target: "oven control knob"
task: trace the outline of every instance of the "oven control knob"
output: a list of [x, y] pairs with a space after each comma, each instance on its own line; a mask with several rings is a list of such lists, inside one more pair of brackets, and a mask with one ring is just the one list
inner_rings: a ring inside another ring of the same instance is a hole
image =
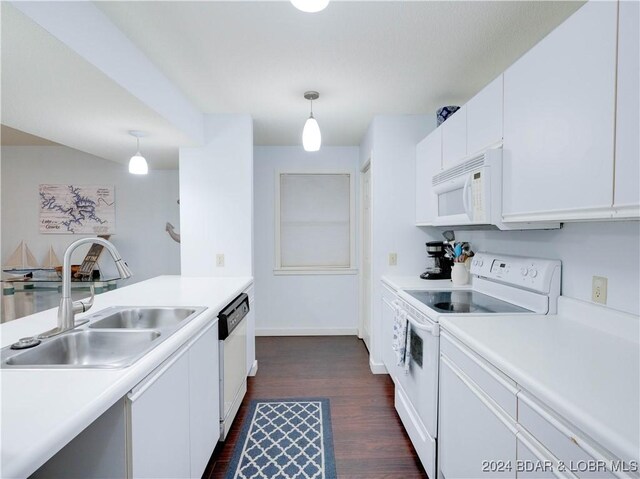
[[527, 268], [523, 267], [522, 269], [521, 267], [521, 272], [522, 276], [527, 276], [528, 272]]
[[533, 268], [529, 270], [529, 275], [533, 278], [535, 278], [536, 277], [538, 273], [536, 269], [534, 268]]

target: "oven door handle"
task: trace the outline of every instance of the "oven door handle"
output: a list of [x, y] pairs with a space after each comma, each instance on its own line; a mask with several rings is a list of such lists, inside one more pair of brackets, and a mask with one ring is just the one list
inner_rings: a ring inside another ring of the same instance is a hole
[[438, 323], [433, 323], [426, 325], [419, 322], [408, 313], [406, 317], [411, 324], [415, 328], [419, 330], [427, 332], [434, 336], [439, 336], [439, 327]]

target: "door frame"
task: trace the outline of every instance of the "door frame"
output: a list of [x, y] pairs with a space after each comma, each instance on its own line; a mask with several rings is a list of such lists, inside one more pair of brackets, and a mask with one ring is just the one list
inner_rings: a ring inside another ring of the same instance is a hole
[[[365, 320], [364, 314], [366, 310], [365, 305], [366, 299], [364, 293], [365, 289], [364, 264], [364, 248], [366, 239], [364, 233], [364, 173], [369, 172], [369, 182], [370, 202], [369, 206], [370, 212], [370, 231], [369, 244], [370, 252], [373, 253], [373, 203], [372, 199], [373, 183], [372, 169], [373, 152], [370, 152], [368, 158], [360, 169], [360, 178], [359, 185], [360, 189], [359, 196], [359, 228], [360, 232], [359, 249], [360, 256], [359, 265], [360, 274], [359, 289], [359, 307], [358, 338], [363, 339], [364, 324]], [[370, 293], [369, 302], [369, 344], [367, 347], [373, 349], [373, 262], [371, 257], [369, 288]]]

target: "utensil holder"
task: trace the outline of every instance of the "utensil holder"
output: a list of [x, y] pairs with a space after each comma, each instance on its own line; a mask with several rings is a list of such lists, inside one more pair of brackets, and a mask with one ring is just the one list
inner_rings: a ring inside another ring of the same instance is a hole
[[469, 280], [469, 273], [464, 263], [454, 263], [451, 273], [451, 278], [453, 285], [458, 286], [462, 286], [468, 284]]

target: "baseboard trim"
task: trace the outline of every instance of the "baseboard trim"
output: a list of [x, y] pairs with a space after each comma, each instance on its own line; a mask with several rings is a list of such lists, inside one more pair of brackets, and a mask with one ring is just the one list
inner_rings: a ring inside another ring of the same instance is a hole
[[384, 364], [382, 363], [374, 362], [370, 357], [369, 365], [370, 363], [370, 369], [373, 374], [387, 374], [387, 370]]
[[258, 361], [256, 360], [254, 360], [254, 362], [250, 370], [249, 371], [248, 376], [251, 377], [255, 376], [257, 372], [258, 368]]
[[325, 328], [327, 329], [319, 328], [266, 328], [264, 329], [256, 329], [256, 336], [341, 336], [345, 335], [352, 336], [357, 336], [357, 328]]

